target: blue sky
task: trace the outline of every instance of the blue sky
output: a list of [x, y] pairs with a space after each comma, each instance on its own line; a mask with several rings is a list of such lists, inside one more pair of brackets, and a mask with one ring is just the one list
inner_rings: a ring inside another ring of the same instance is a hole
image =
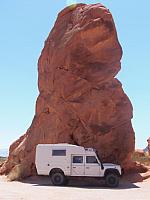
[[[4, 148], [23, 134], [31, 124], [35, 111], [35, 102], [38, 94], [37, 81], [37, 62], [45, 41], [53, 25], [59, 11], [71, 2], [80, 2], [82, 1], [64, 0], [27, 0], [23, 1], [17, 0], [9, 1], [11, 0], [0, 0], [0, 148]], [[141, 148], [146, 147], [146, 140], [150, 135], [149, 119], [150, 115], [150, 32], [150, 14], [149, 10], [150, 6], [150, 1], [146, 0], [142, 2], [135, 0], [130, 1], [130, 0], [123, 1], [117, 0], [101, 0], [100, 2], [107, 6], [113, 14], [117, 29], [119, 39], [123, 49], [122, 69], [117, 76], [122, 83], [125, 91], [131, 100], [134, 108], [134, 115], [133, 124], [136, 135], [136, 147]], [[99, 3], [99, 1], [93, 0], [94, 1], [83, 0], [82, 3]]]

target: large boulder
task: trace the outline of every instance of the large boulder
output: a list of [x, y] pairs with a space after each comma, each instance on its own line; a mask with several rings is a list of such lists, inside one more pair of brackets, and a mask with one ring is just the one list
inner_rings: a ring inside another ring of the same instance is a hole
[[25, 176], [35, 174], [35, 148], [38, 143], [69, 143], [83, 146], [96, 148], [103, 161], [122, 164], [125, 168], [129, 167], [131, 155], [134, 150], [134, 133], [131, 122], [132, 114], [132, 106], [127, 96], [124, 92], [121, 84], [115, 77], [122, 66], [120, 62], [122, 55], [122, 50], [118, 40], [115, 25], [111, 14], [107, 8], [100, 4], [89, 5], [83, 4], [78, 4], [75, 6], [66, 8], [59, 14], [55, 24], [46, 41], [38, 63], [38, 71], [39, 75], [38, 84], [40, 94], [37, 99], [36, 106], [36, 112], [31, 126], [23, 136], [11, 145], [8, 159], [1, 169], [1, 173], [8, 173], [17, 166], [21, 166], [24, 170]]

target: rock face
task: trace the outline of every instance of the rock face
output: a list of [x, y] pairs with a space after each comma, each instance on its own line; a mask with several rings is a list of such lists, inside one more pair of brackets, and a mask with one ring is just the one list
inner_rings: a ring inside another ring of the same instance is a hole
[[115, 25], [111, 13], [101, 4], [92, 5], [78, 4], [73, 7], [68, 7], [59, 14], [55, 24], [45, 43], [45, 45], [38, 62], [38, 72], [39, 74], [38, 85], [40, 93], [36, 103], [36, 113], [31, 126], [23, 136], [11, 145], [10, 152], [8, 160], [1, 169], [1, 173], [8, 173], [18, 165], [24, 167], [24, 176], [30, 175], [36, 172], [34, 163], [35, 155], [35, 146], [40, 143], [70, 143], [80, 145], [86, 147], [92, 147], [97, 149], [103, 161], [119, 163], [128, 168], [131, 154], [134, 149], [134, 133], [131, 122], [132, 114], [132, 106], [128, 98], [124, 92], [121, 84], [115, 77], [121, 67], [120, 61], [122, 56], [122, 50], [118, 40]]

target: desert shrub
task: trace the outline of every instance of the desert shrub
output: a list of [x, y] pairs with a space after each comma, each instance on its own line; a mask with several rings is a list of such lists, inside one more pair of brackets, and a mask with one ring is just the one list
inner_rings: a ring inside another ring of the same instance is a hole
[[137, 162], [141, 164], [143, 164], [149, 166], [150, 166], [150, 155], [149, 157], [146, 153], [140, 154], [138, 152], [134, 152], [132, 156], [132, 160], [135, 162]]
[[4, 163], [6, 160], [6, 158], [4, 157], [0, 157], [0, 165]]

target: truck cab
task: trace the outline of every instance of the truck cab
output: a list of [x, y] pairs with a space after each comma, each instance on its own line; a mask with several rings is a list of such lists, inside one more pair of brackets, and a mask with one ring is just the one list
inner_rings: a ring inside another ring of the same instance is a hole
[[119, 183], [119, 178], [122, 174], [122, 170], [120, 166], [115, 164], [109, 163], [102, 163], [102, 162], [96, 153], [96, 150], [92, 148], [85, 148], [80, 146], [68, 144], [39, 144], [36, 148], [36, 157], [35, 162], [37, 170], [38, 175], [46, 175], [50, 176], [51, 180], [54, 185], [63, 185], [67, 183], [68, 177], [90, 177], [105, 178], [105, 179], [107, 186], [112, 187], [117, 187]]

